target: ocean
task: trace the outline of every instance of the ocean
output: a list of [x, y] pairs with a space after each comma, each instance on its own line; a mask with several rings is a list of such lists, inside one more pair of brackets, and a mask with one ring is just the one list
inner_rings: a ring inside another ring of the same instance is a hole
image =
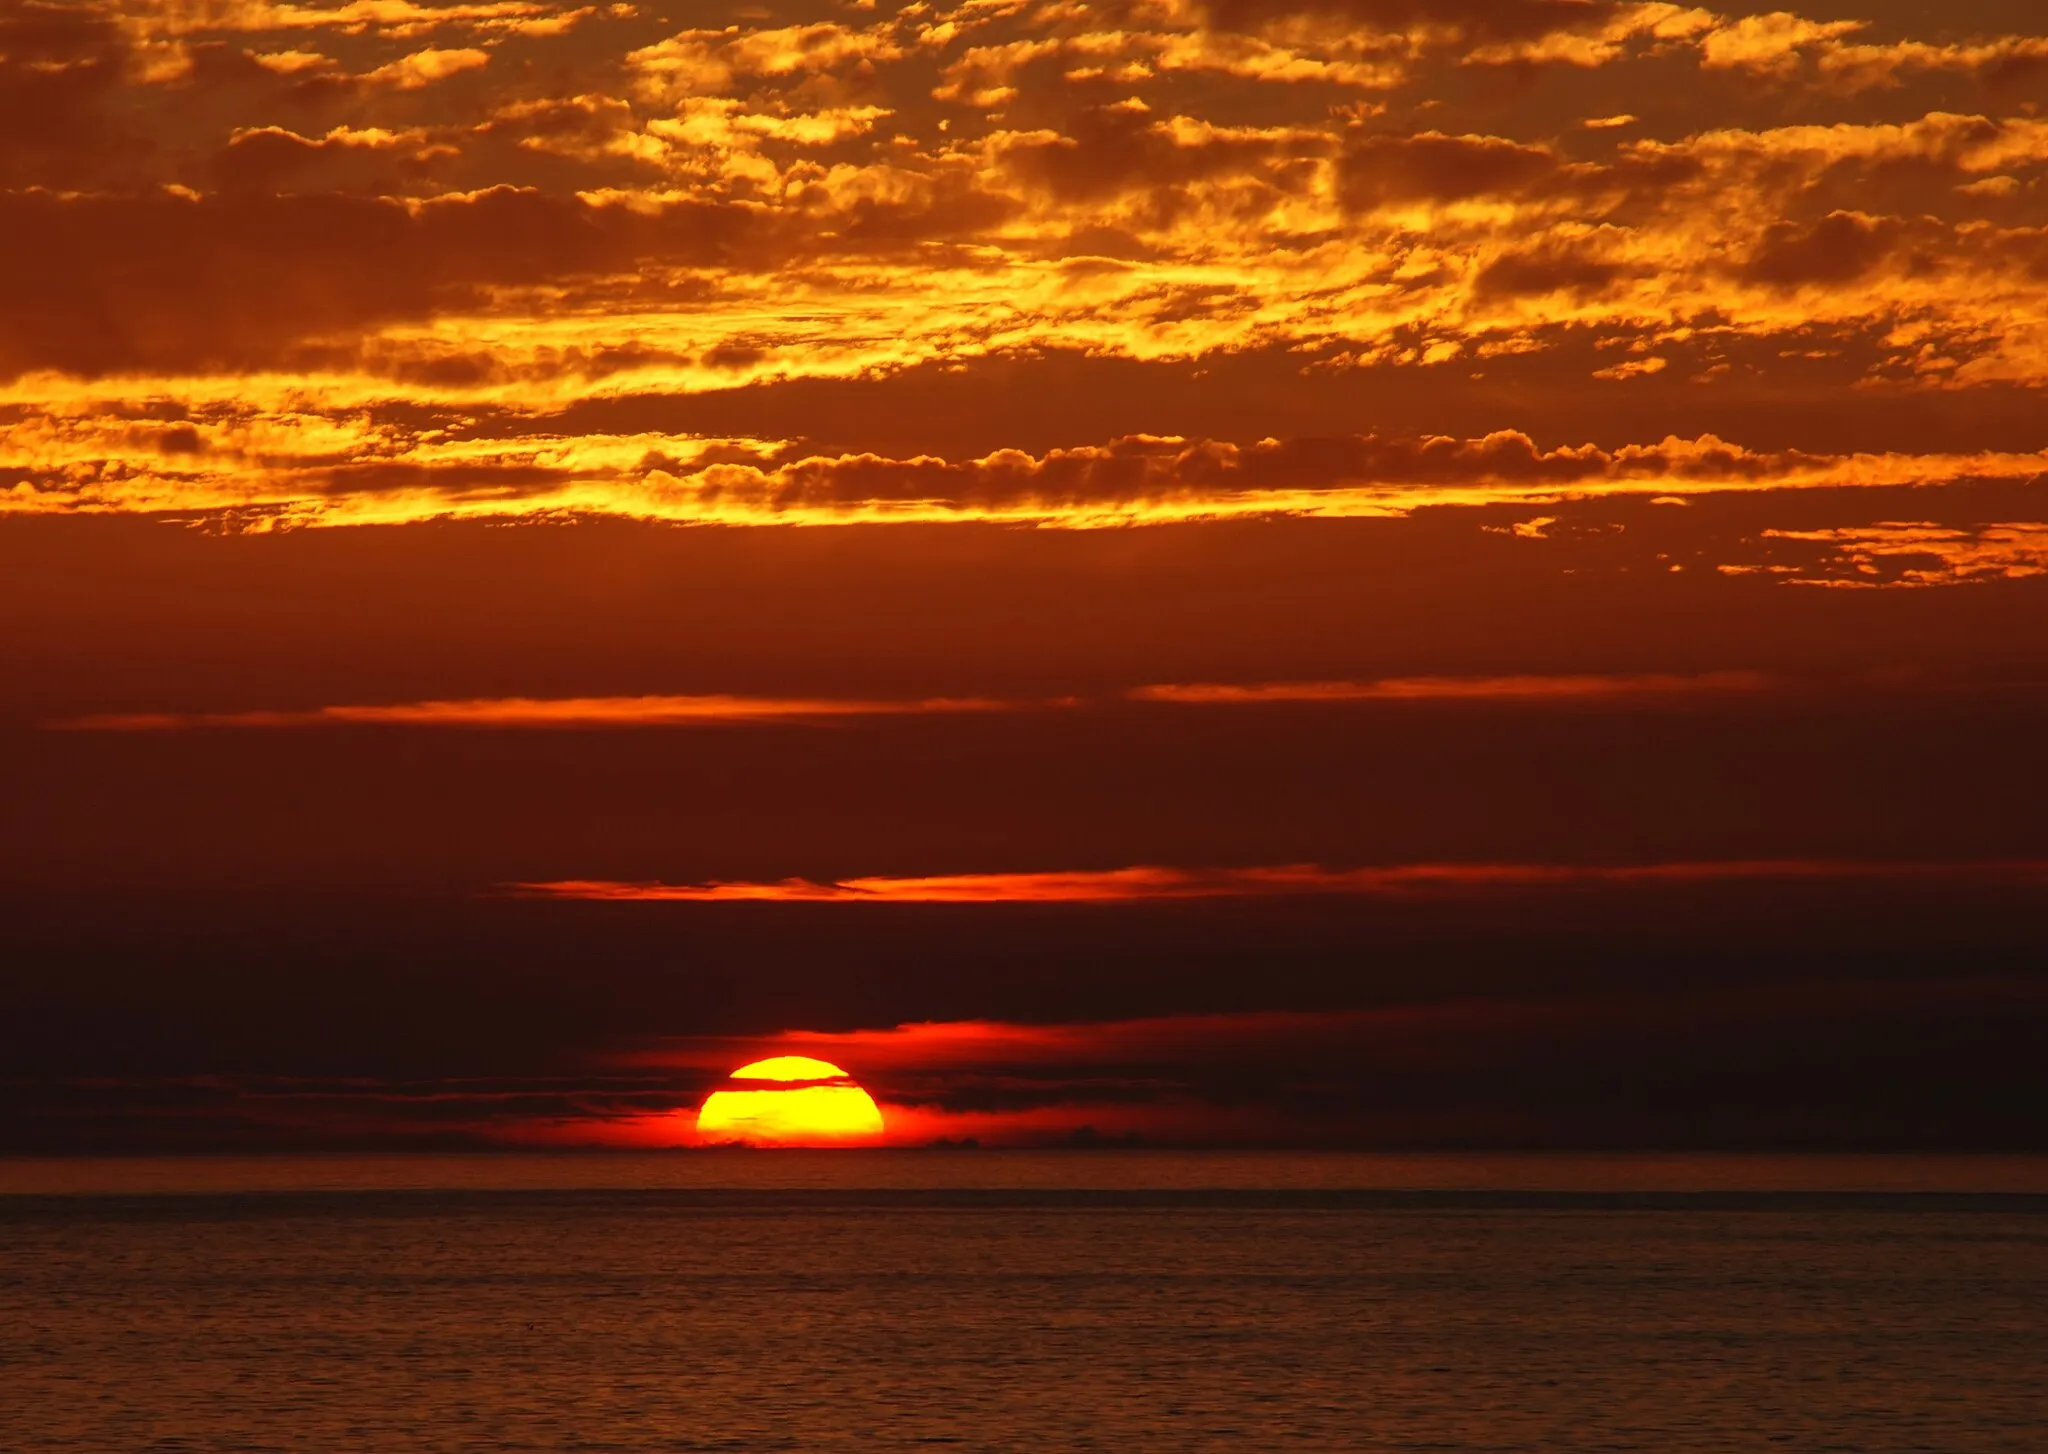
[[12, 1451], [694, 1451], [948, 1447], [966, 1450], [1909, 1451], [2040, 1453], [2048, 1431], [2048, 1163], [2025, 1160], [1439, 1157], [1113, 1152], [689, 1152], [666, 1155], [0, 1162], [0, 1449]]

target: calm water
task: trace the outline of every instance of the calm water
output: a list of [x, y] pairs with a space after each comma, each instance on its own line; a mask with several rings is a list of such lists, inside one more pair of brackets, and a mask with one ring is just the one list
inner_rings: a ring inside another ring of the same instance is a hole
[[[2039, 1164], [1795, 1164], [1127, 1157], [809, 1157], [763, 1154], [659, 1161], [430, 1161], [0, 1165], [0, 1302], [0, 1448], [15, 1450], [797, 1450], [942, 1444], [968, 1449], [1735, 1450], [2044, 1450], [2048, 1439], [2048, 1212], [2039, 1198], [1895, 1195], [1916, 1181], [1952, 1192], [2027, 1190]], [[1431, 1184], [1466, 1189], [1436, 1198], [1385, 1189]], [[1685, 1194], [1750, 1185], [1739, 1198]]]

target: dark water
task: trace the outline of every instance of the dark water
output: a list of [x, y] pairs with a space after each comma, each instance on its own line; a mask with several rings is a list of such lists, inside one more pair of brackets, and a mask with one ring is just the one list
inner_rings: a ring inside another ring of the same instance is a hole
[[979, 1450], [1831, 1450], [2044, 1451], [2048, 1439], [2048, 1202], [2025, 1196], [1863, 1194], [1676, 1186], [1660, 1174], [1553, 1177], [1426, 1196], [1326, 1162], [1246, 1164], [1043, 1159], [1018, 1174], [991, 1156], [962, 1173], [928, 1162], [754, 1162], [735, 1175], [668, 1175], [669, 1185], [538, 1186], [531, 1175], [416, 1173], [381, 1191], [321, 1191], [343, 1172], [283, 1171], [260, 1192], [231, 1176], [185, 1194], [97, 1192], [0, 1196], [0, 1448], [12, 1450], [792, 1450], [940, 1445]]

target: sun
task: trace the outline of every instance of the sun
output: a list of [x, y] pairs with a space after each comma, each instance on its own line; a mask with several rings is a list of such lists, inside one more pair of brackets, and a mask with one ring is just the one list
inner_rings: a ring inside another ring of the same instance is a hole
[[732, 1072], [726, 1087], [713, 1092], [705, 1101], [696, 1119], [698, 1134], [707, 1142], [736, 1142], [764, 1146], [843, 1146], [871, 1143], [884, 1132], [884, 1121], [876, 1102], [841, 1068], [827, 1061], [802, 1056], [779, 1056], [744, 1065]]

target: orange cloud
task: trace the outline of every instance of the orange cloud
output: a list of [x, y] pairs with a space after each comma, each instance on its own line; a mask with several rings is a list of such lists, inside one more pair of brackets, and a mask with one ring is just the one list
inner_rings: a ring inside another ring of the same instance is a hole
[[1767, 76], [1784, 76], [1796, 69], [1802, 48], [1816, 46], [1866, 28], [1866, 21], [1816, 22], [1789, 12], [1779, 11], [1724, 22], [1706, 33], [1700, 40], [1703, 67], [1740, 69]]
[[339, 5], [297, 4], [282, 0], [213, 0], [203, 5], [163, 3], [134, 6], [132, 11], [137, 29], [176, 34], [207, 32], [261, 32], [329, 28], [351, 33], [367, 32], [405, 36], [444, 26], [513, 27], [589, 13], [589, 8], [531, 0], [483, 0], [479, 3], [420, 3], [416, 0], [346, 0]]
[[[392, 1], [78, 4], [0, 9], [0, 503], [0, 514], [133, 513], [242, 529], [603, 516], [679, 525], [984, 522], [1091, 528], [1272, 516], [1339, 518], [1592, 496], [1910, 485], [1929, 491], [2043, 474], [2037, 433], [1942, 428], [1936, 418], [2020, 417], [2048, 374], [2048, 131], [2023, 86], [2048, 57], [2048, 36], [1916, 34], [1914, 25], [1601, 0], [1161, 0], [1101, 7], [977, 5], [820, 18], [776, 5], [678, 29], [630, 6]], [[2004, 579], [2032, 571], [2034, 519], [2009, 511], [1966, 526], [1933, 507], [1911, 516], [1989, 534], [1955, 568], [1848, 541], [1818, 572], [1890, 585]], [[931, 378], [973, 389], [1077, 362], [1117, 367], [1130, 407], [1069, 437], [1036, 421], [1033, 389], [1002, 386], [1000, 404], [920, 416]], [[1578, 111], [1473, 99], [1471, 64], [1583, 66]], [[1258, 371], [1270, 406], [1254, 421], [1205, 433], [1172, 404], [1208, 375]], [[1745, 77], [1790, 77], [1834, 92], [1825, 123], [1783, 124]], [[1356, 376], [1412, 434], [1363, 434], [1327, 385]], [[873, 393], [874, 409], [814, 430], [808, 402], [837, 389]], [[726, 417], [726, 403], [767, 425], [761, 438], [702, 436], [674, 420]], [[1756, 543], [1863, 525], [1799, 510]], [[1271, 404], [1299, 377], [1321, 388], [1316, 407]], [[1701, 86], [1671, 95], [1668, 67], [1698, 60]], [[1940, 393], [1956, 409], [1890, 410], [1895, 397]], [[1777, 424], [1772, 401], [1798, 399], [1797, 426]]]
[[[2037, 522], [1991, 524], [1965, 528], [1926, 522], [1880, 522], [1875, 524], [1806, 530], [1766, 529], [1761, 534], [1768, 540], [1807, 542], [1826, 547], [1827, 569], [1821, 574], [1800, 576], [1800, 583], [1835, 587], [1872, 588], [1883, 586], [1926, 587], [1985, 580], [2011, 580], [2048, 575], [2048, 524]], [[1722, 567], [1734, 574], [1741, 568]]]
[[1526, 38], [1603, 26], [1628, 7], [1611, 0], [1201, 0], [1200, 9], [1217, 27], [1248, 29], [1281, 28], [1298, 21], [1326, 22], [1334, 26], [1403, 31], [1435, 32], [1445, 40]]
[[486, 66], [490, 59], [489, 53], [475, 48], [429, 48], [408, 55], [369, 72], [363, 79], [373, 84], [386, 84], [402, 90], [417, 89], [456, 74]]
[[1027, 903], [1109, 903], [1303, 895], [1382, 895], [1603, 884], [1678, 883], [1782, 879], [1812, 880], [1984, 878], [2035, 881], [2048, 875], [2048, 862], [2027, 860], [1948, 863], [1789, 859], [1712, 861], [1633, 865], [1497, 864], [1434, 863], [1334, 870], [1311, 864], [1222, 869], [1139, 866], [1121, 869], [806, 880], [680, 884], [571, 880], [511, 885], [514, 892], [535, 897], [620, 902]]
[[[1936, 484], [1968, 479], [2033, 479], [2048, 467], [2043, 453], [1819, 455], [1796, 450], [1754, 451], [1710, 435], [1643, 445], [1542, 447], [1523, 431], [1503, 430], [1479, 438], [1347, 436], [1238, 443], [1143, 434], [1035, 454], [1009, 448], [966, 460], [872, 454], [810, 455], [776, 443], [659, 435], [451, 439], [372, 422], [366, 411], [238, 416], [227, 405], [170, 427], [102, 414], [0, 421], [0, 468], [24, 472], [11, 491], [0, 487], [0, 513], [139, 512], [212, 514], [245, 528], [393, 523], [447, 518], [542, 519], [603, 515], [681, 523], [744, 525], [983, 520], [1082, 529], [1275, 514], [1331, 518], [1404, 515], [1425, 507], [1539, 503], [1617, 492], [1672, 496], [1733, 490], [1801, 490]], [[1618, 362], [1601, 376], [1630, 379], [1663, 370], [1655, 356]]]
[[660, 42], [631, 52], [625, 59], [651, 96], [670, 98], [679, 94], [718, 92], [736, 80], [826, 71], [852, 63], [899, 60], [905, 52], [884, 26], [859, 29], [832, 22], [779, 27], [686, 30]]
[[978, 698], [937, 698], [882, 700], [754, 697], [723, 695], [550, 698], [489, 698], [372, 705], [332, 705], [303, 710], [260, 710], [233, 712], [105, 714], [64, 719], [48, 724], [56, 730], [114, 732], [177, 730], [199, 728], [306, 728], [344, 726], [383, 726], [451, 728], [565, 729], [663, 727], [782, 720], [799, 721], [861, 716], [988, 712], [1048, 705], [1005, 702]]
[[[114, 732], [362, 726], [426, 728], [583, 729], [651, 728], [785, 720], [801, 722], [850, 717], [1071, 710], [1114, 699], [941, 697], [874, 699], [711, 694], [578, 697], [502, 697], [215, 712], [99, 714], [53, 720], [45, 725], [59, 731]], [[1432, 700], [1527, 700], [1755, 691], [1768, 687], [1769, 679], [1758, 673], [1733, 671], [1695, 675], [1444, 677], [1312, 682], [1155, 684], [1129, 689], [1121, 700], [1174, 705], [1234, 705], [1267, 703]]]

